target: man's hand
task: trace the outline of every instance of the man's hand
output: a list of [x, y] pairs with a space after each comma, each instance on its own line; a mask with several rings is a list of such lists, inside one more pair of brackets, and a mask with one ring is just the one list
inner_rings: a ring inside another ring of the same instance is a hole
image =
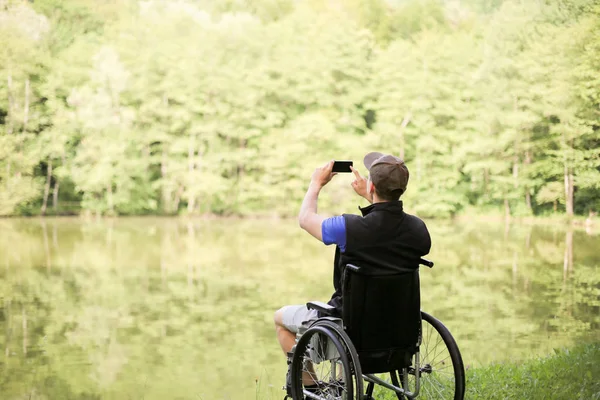
[[334, 161], [330, 161], [322, 167], [316, 168], [312, 175], [311, 180], [311, 185], [314, 185], [320, 189], [328, 183], [337, 173], [332, 173], [332, 169], [333, 167]]
[[362, 197], [366, 199], [372, 204], [372, 198], [367, 192], [367, 179], [361, 176], [359, 172], [351, 166], [351, 169], [355, 176], [355, 180], [351, 184], [356, 193]]

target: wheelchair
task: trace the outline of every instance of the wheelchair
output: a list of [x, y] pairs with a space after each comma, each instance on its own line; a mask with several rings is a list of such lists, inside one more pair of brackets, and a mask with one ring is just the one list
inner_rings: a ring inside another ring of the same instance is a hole
[[[449, 331], [439, 320], [420, 310], [420, 286], [418, 269], [405, 273], [374, 272], [370, 269], [348, 264], [344, 270], [342, 281], [342, 297], [343, 301], [342, 318], [333, 317], [335, 308], [325, 303], [313, 301], [306, 304], [308, 308], [318, 310], [320, 318], [300, 330], [296, 337], [296, 344], [288, 354], [288, 372], [285, 388], [287, 392], [285, 399], [348, 400], [387, 400], [395, 398], [405, 400], [417, 398], [427, 400], [436, 399], [463, 400], [465, 390], [465, 371], [459, 348]], [[418, 263], [433, 268], [433, 262], [421, 258]], [[305, 386], [303, 381], [312, 382]]]

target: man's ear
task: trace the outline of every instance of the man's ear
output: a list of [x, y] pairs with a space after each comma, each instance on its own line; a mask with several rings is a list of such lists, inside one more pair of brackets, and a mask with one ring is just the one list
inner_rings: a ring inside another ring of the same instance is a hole
[[368, 194], [373, 195], [375, 191], [375, 187], [372, 181], [370, 180], [368, 180], [367, 185], [367, 190]]

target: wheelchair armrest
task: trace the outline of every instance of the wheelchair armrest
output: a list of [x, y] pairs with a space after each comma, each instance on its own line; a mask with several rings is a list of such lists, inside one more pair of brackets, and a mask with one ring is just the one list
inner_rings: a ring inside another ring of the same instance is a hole
[[347, 263], [346, 268], [353, 271], [354, 272], [358, 272], [360, 271], [360, 267], [356, 266], [352, 264], [348, 264]]
[[316, 310], [322, 313], [322, 315], [326, 315], [330, 316], [334, 314], [336, 309], [332, 306], [323, 302], [317, 301], [311, 301], [306, 304], [307, 308], [310, 309]]

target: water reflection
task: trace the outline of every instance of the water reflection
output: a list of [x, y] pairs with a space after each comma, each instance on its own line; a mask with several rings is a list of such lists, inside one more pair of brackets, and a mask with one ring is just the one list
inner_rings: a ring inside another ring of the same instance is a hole
[[[272, 312], [285, 303], [300, 303], [312, 298], [326, 300], [331, 292], [331, 258], [334, 252], [301, 232], [294, 221], [179, 220], [140, 218], [90, 221], [72, 219], [0, 220], [0, 321], [0, 398], [64, 399], [254, 399], [259, 392], [261, 399], [280, 398], [285, 365], [273, 335]], [[522, 359], [583, 340], [600, 339], [600, 259], [597, 235], [555, 227], [484, 224], [456, 224], [432, 221], [430, 225], [434, 244], [431, 256], [437, 267], [422, 270], [423, 308], [444, 321], [456, 336], [468, 366], [509, 359]]]

